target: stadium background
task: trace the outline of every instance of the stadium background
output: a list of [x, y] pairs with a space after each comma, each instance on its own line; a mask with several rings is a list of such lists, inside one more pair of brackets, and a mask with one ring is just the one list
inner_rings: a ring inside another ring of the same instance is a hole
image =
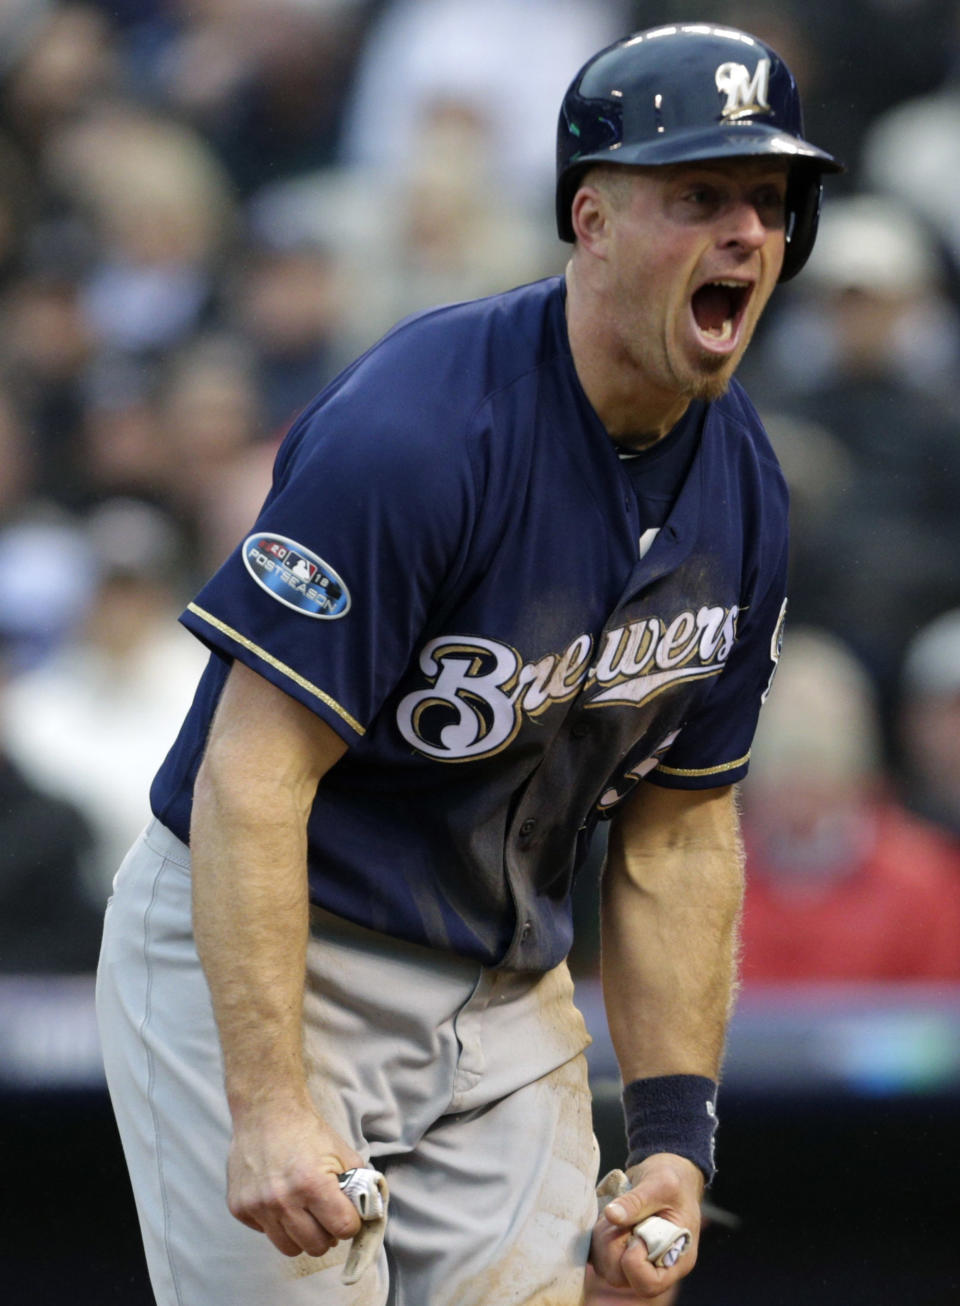
[[[149, 1302], [130, 1195], [100, 1074], [91, 999], [99, 919], [117, 857], [144, 818], [145, 782], [171, 737], [197, 668], [197, 652], [174, 624], [179, 605], [243, 530], [266, 485], [273, 451], [290, 417], [340, 367], [404, 313], [561, 271], [565, 254], [552, 229], [552, 129], [563, 88], [582, 59], [626, 30], [677, 20], [725, 21], [757, 32], [783, 52], [803, 84], [809, 137], [847, 161], [848, 173], [830, 186], [822, 239], [806, 274], [779, 292], [741, 373], [770, 427], [794, 494], [793, 626], [798, 629], [796, 679], [758, 743], [766, 773], [788, 788], [745, 787], [747, 825], [760, 852], [787, 834], [765, 828], [802, 765], [822, 778], [821, 805], [855, 776], [855, 800], [897, 822], [922, 817], [928, 842], [906, 840], [904, 858], [937, 863], [903, 911], [866, 884], [862, 922], [836, 919], [848, 906], [825, 895], [823, 924], [849, 930], [858, 964], [833, 969], [810, 947], [779, 969], [746, 944], [744, 989], [732, 1029], [715, 1199], [740, 1225], [712, 1228], [682, 1306], [944, 1304], [960, 1296], [953, 1213], [960, 1079], [960, 632], [960, 415], [955, 394], [960, 348], [960, 9], [955, 0], [687, 0], [86, 0], [0, 0], [0, 1153], [3, 1157], [0, 1298], [18, 1304]], [[594, 889], [584, 878], [574, 970], [592, 1028], [597, 1127], [608, 1166], [621, 1161], [616, 1083], [597, 993]], [[795, 865], [820, 865], [794, 825]]]

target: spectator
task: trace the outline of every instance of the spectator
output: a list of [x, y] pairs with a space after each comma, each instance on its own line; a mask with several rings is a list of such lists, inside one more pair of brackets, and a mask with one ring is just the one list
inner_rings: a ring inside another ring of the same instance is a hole
[[219, 504], [234, 464], [267, 435], [256, 378], [256, 358], [242, 343], [227, 335], [196, 336], [190, 349], [170, 355], [159, 380], [156, 410], [159, 440], [167, 459], [162, 487], [165, 503], [187, 528], [196, 551], [204, 555], [207, 522], [221, 511]]
[[32, 497], [34, 482], [34, 461], [22, 420], [16, 406], [4, 388], [0, 385], [0, 523], [4, 523], [17, 514], [22, 503]]
[[175, 347], [205, 325], [214, 300], [219, 259], [231, 230], [233, 198], [223, 167], [198, 136], [176, 122], [126, 107], [105, 108], [51, 137], [45, 156], [50, 183], [79, 203], [92, 228], [97, 245], [83, 284], [83, 311], [101, 346], [140, 355]]
[[931, 77], [927, 89], [888, 106], [868, 127], [861, 144], [862, 184], [892, 195], [911, 205], [932, 224], [949, 250], [956, 268], [960, 269], [960, 75], [960, 6], [953, 1], [952, 14], [941, 34], [945, 56], [940, 78]]
[[63, 505], [72, 506], [87, 476], [80, 457], [80, 437], [85, 418], [84, 391], [87, 370], [94, 357], [95, 343], [91, 327], [83, 312], [78, 277], [72, 269], [52, 267], [22, 275], [12, 282], [0, 302], [0, 367], [5, 387], [21, 412], [33, 446], [36, 492]]
[[[794, 618], [833, 630], [865, 660], [881, 689], [885, 726], [895, 692], [897, 671], [909, 632], [960, 600], [960, 575], [954, 562], [960, 551], [960, 418], [936, 391], [953, 374], [960, 356], [958, 324], [944, 293], [936, 247], [910, 213], [894, 202], [860, 196], [836, 201], [824, 215], [821, 234], [805, 275], [810, 288], [792, 311], [782, 316], [772, 348], [783, 350], [778, 368], [767, 353], [763, 366], [795, 381], [793, 390], [760, 401], [791, 419], [823, 428], [836, 452], [820, 470], [821, 498], [813, 529], [795, 533], [791, 603]], [[789, 472], [798, 460], [785, 443], [805, 430], [773, 418], [771, 434]]]
[[[175, 623], [180, 603], [178, 539], [168, 520], [156, 509], [127, 500], [104, 503], [86, 521], [84, 534], [97, 566], [98, 578], [82, 627], [43, 663], [11, 680], [6, 697], [6, 745], [13, 762], [34, 784], [73, 803], [87, 815], [95, 832], [96, 893], [102, 906], [125, 846], [147, 820], [146, 796], [158, 752], [163, 753], [188, 703], [205, 658]], [[71, 554], [50, 560], [72, 563]]]
[[424, 120], [438, 105], [458, 103], [490, 133], [498, 194], [507, 197], [509, 207], [530, 203], [548, 213], [554, 175], [542, 144], [554, 138], [556, 107], [563, 93], [566, 70], [583, 62], [596, 50], [630, 30], [629, 8], [616, 0], [599, 6], [586, 0], [486, 0], [482, 7], [471, 0], [391, 0], [373, 21], [347, 102], [342, 161], [374, 170], [390, 181], [404, 176], [416, 160], [423, 157], [420, 133]]
[[[334, 372], [374, 342], [399, 319], [424, 308], [501, 291], [534, 275], [546, 275], [559, 270], [556, 240], [496, 183], [489, 126], [463, 99], [452, 98], [423, 109], [416, 154], [401, 176], [360, 167], [329, 170], [260, 191], [250, 205], [252, 227], [291, 249], [312, 250], [315, 263], [324, 251], [336, 270], [325, 275], [326, 293], [317, 311], [327, 310], [328, 335], [323, 362]], [[315, 267], [313, 281], [324, 275]]]
[[126, 25], [124, 40], [129, 64], [136, 70], [139, 93], [158, 111], [190, 123], [222, 162], [237, 193], [245, 197], [269, 181], [292, 176], [330, 164], [336, 155], [344, 93], [355, 61], [370, 0], [226, 0], [189, 4], [176, 0], [158, 13], [145, 12], [140, 22]]
[[[285, 221], [286, 200], [264, 195], [251, 210], [246, 248], [228, 278], [228, 323], [249, 346], [255, 358], [263, 404], [265, 428], [271, 432], [284, 430], [296, 414], [339, 369], [342, 347], [340, 340], [347, 309], [346, 277], [330, 244], [310, 229], [311, 224], [301, 216]], [[302, 192], [295, 190], [288, 195], [299, 214], [303, 206]]]
[[106, 499], [125, 496], [167, 502], [172, 454], [163, 437], [158, 410], [156, 369], [128, 356], [99, 353], [84, 378], [81, 434], [75, 439], [77, 470], [73, 483], [72, 505], [81, 509]]
[[52, 3], [48, 0], [15, 0], [3, 8], [10, 11], [0, 21], [0, 38], [6, 38], [3, 59], [6, 69], [1, 102], [8, 122], [21, 146], [37, 159], [42, 153], [50, 136], [66, 124], [77, 121], [91, 107], [122, 95], [125, 79], [123, 66], [108, 16], [94, 4]]
[[775, 364], [778, 384], [795, 394], [841, 381], [844, 376], [875, 378], [892, 372], [897, 384], [920, 396], [931, 389], [942, 399], [947, 394], [960, 357], [960, 327], [941, 248], [932, 229], [904, 202], [881, 194], [862, 192], [833, 200], [823, 215], [818, 240], [802, 283], [780, 320], [774, 348], [763, 362]]
[[824, 632], [800, 628], [789, 633], [772, 693], [761, 715], [751, 772], [744, 785], [747, 880], [743, 928], [743, 977], [746, 984], [771, 981], [960, 979], [960, 850], [935, 829], [914, 818], [888, 793], [883, 778], [880, 731], [872, 686], [863, 667], [839, 641]]
[[39, 667], [72, 637], [86, 613], [95, 585], [93, 562], [87, 540], [71, 518], [40, 501], [13, 514], [0, 531], [0, 633], [6, 667], [13, 674]]
[[903, 781], [907, 800], [912, 809], [960, 840], [960, 608], [938, 616], [914, 636], [907, 649], [902, 672], [899, 722]]
[[36, 208], [38, 200], [33, 172], [17, 147], [7, 134], [0, 132], [0, 289], [18, 270], [24, 251], [24, 246], [37, 216]]
[[260, 508], [271, 483], [274, 462], [280, 441], [279, 436], [275, 439], [259, 441], [236, 450], [218, 471], [216, 478], [206, 485], [207, 493], [197, 500], [195, 559], [197, 566], [205, 575], [219, 567], [225, 560]]
[[87, 878], [94, 839], [89, 824], [75, 805], [56, 797], [30, 781], [7, 754], [4, 738], [4, 695], [6, 676], [0, 647], [0, 973], [95, 971], [102, 923], [102, 906], [94, 897]]

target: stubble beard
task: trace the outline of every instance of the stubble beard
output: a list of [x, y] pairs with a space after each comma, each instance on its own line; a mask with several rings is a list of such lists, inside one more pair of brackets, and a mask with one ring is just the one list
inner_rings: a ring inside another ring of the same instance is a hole
[[700, 376], [693, 386], [692, 398], [708, 402], [712, 402], [720, 399], [727, 393], [733, 374], [733, 369], [729, 370]]
[[729, 358], [705, 353], [699, 356], [696, 366], [687, 368], [686, 383], [683, 388], [689, 400], [699, 400], [710, 402], [720, 399], [726, 394], [736, 367]]

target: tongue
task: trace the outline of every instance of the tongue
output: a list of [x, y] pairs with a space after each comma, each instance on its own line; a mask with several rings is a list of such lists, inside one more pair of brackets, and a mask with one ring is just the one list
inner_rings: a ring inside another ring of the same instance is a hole
[[701, 330], [719, 332], [728, 318], [732, 317], [731, 298], [729, 293], [723, 286], [707, 285], [700, 288], [693, 296], [692, 305], [696, 322]]

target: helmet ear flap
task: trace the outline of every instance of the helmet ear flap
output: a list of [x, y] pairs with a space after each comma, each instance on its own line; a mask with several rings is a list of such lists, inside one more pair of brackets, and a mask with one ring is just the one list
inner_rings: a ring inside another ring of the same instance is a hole
[[569, 169], [559, 180], [556, 191], [556, 215], [558, 232], [561, 239], [572, 244], [575, 239], [572, 221], [572, 203], [582, 178], [587, 170], [586, 166], [575, 169]]
[[795, 165], [788, 183], [786, 198], [786, 244], [783, 265], [779, 280], [783, 282], [791, 279], [803, 268], [811, 253], [817, 233], [823, 188], [820, 174], [810, 169]]

